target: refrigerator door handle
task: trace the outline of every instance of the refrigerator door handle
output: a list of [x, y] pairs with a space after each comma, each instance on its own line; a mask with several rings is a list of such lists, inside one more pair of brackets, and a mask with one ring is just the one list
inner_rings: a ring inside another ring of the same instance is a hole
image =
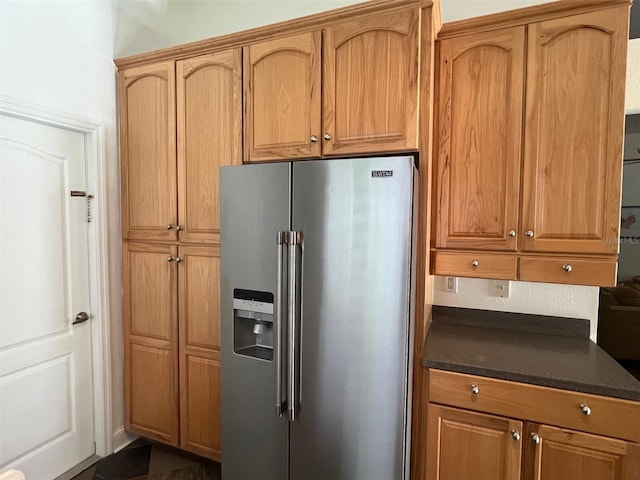
[[302, 232], [292, 231], [289, 234], [289, 273], [288, 284], [289, 288], [288, 303], [288, 401], [288, 417], [291, 422], [295, 421], [297, 413], [298, 386], [299, 370], [298, 366], [299, 360], [298, 342], [299, 332], [299, 324], [300, 288], [298, 271], [299, 271], [298, 253], [301, 246]]
[[277, 332], [276, 337], [276, 404], [277, 415], [281, 417], [287, 409], [285, 400], [283, 398], [283, 374], [284, 352], [282, 346], [282, 340], [284, 332], [282, 320], [284, 316], [285, 304], [285, 298], [284, 271], [283, 263], [284, 259], [284, 249], [289, 240], [289, 232], [285, 231], [277, 231], [277, 265], [276, 320], [276, 328]]

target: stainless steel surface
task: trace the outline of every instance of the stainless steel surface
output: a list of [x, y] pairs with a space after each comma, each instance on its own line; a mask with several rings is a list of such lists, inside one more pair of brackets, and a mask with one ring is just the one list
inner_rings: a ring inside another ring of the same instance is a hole
[[471, 393], [475, 395], [479, 394], [479, 387], [476, 385], [472, 385], [471, 389]]
[[176, 260], [177, 259], [172, 256], [168, 256], [167, 259], [168, 262], [172, 262]]
[[479, 261], [474, 259], [472, 262], [472, 267], [475, 268], [479, 266]]
[[532, 441], [536, 444], [539, 444], [541, 441], [541, 437], [536, 433], [531, 433], [531, 437]]
[[276, 304], [276, 329], [277, 331], [275, 348], [277, 352], [275, 356], [276, 362], [276, 411], [278, 416], [282, 416], [285, 407], [283, 397], [283, 385], [282, 383], [284, 358], [282, 347], [282, 335], [283, 337], [282, 321], [284, 314], [286, 297], [284, 295], [286, 287], [283, 283], [284, 281], [283, 265], [284, 257], [284, 246], [288, 241], [288, 232], [282, 231], [277, 231], [277, 281]]
[[526, 236], [531, 238], [534, 237], [534, 232], [530, 230], [529, 230], [525, 232]]
[[408, 456], [407, 429], [410, 421], [407, 400], [409, 386], [412, 213], [413, 189], [413, 159], [409, 157], [296, 162], [293, 166], [293, 229], [303, 233], [302, 254], [302, 297], [300, 335], [300, 393], [295, 422], [290, 424], [290, 480], [400, 480], [405, 478], [405, 462]]
[[521, 437], [521, 435], [519, 431], [515, 430], [511, 430], [511, 434], [513, 439], [517, 441], [519, 441]]
[[[276, 361], [281, 351], [273, 351], [274, 361], [233, 353], [234, 320], [233, 291], [238, 288], [277, 294], [277, 248], [275, 242], [277, 231], [290, 231], [290, 163], [276, 163], [227, 167], [221, 168], [221, 323], [222, 441], [223, 448], [222, 477], [226, 480], [286, 480], [288, 476], [288, 421], [274, 414], [272, 401], [276, 396]], [[276, 325], [275, 338], [282, 333]], [[273, 298], [276, 306], [281, 299]]]
[[301, 237], [301, 232], [291, 231], [288, 238], [289, 258], [288, 282], [289, 286], [288, 301], [288, 373], [287, 377], [288, 393], [288, 418], [290, 422], [296, 421], [296, 409], [298, 396], [299, 360], [300, 355], [299, 348], [299, 316], [300, 294], [300, 286], [298, 254]]
[[508, 234], [511, 237], [515, 237], [516, 235], [516, 230], [513, 230], [513, 229], [509, 231]]
[[591, 415], [591, 411], [590, 407], [586, 404], [581, 404], [580, 407], [581, 411], [585, 414], [583, 415], [589, 416]]
[[79, 312], [76, 316], [74, 322], [73, 320], [72, 325], [75, 325], [83, 323], [89, 320], [89, 315], [85, 312]]
[[572, 265], [568, 264], [566, 264], [562, 267], [564, 271], [568, 272], [568, 273], [572, 271], [573, 269]]
[[323, 137], [326, 140], [331, 140], [332, 136], [328, 133], [325, 133]]
[[311, 135], [310, 139], [312, 143], [316, 143], [318, 141], [318, 137], [315, 135]]

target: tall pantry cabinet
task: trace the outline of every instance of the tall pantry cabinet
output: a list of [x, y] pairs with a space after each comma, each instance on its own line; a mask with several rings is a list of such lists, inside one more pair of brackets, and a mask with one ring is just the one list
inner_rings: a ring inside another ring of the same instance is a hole
[[168, 61], [120, 70], [120, 108], [122, 195], [126, 430], [220, 460], [219, 242], [220, 235], [219, 166], [241, 164], [242, 147], [241, 50], [237, 48], [178, 61]]

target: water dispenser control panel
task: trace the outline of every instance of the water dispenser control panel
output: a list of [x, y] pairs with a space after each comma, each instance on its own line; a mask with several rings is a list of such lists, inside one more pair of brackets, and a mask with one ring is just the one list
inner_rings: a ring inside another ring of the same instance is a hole
[[273, 293], [241, 289], [234, 289], [234, 297], [233, 301], [234, 315], [234, 353], [267, 361], [273, 361], [274, 315], [274, 297]]

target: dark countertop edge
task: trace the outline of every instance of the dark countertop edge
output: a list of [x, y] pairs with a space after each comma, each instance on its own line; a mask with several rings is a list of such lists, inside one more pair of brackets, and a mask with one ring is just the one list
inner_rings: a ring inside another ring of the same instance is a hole
[[463, 364], [457, 365], [431, 360], [427, 360], [423, 358], [422, 363], [423, 367], [479, 376], [484, 377], [511, 381], [526, 384], [572, 391], [599, 396], [610, 397], [639, 402], [640, 400], [640, 392], [631, 391], [570, 381], [571, 380], [556, 380], [551, 378], [529, 375], [525, 375], [489, 368]]
[[532, 333], [556, 335], [584, 338], [590, 338], [590, 321], [586, 319], [508, 312], [433, 305], [432, 310], [432, 323], [442, 323], [499, 329]]

